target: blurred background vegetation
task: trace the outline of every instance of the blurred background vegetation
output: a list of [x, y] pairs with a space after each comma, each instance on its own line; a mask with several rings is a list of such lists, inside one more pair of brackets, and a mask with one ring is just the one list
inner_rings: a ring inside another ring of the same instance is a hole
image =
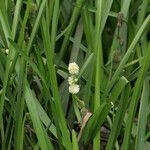
[[[150, 0], [1, 0], [0, 3], [0, 146], [2, 150], [24, 150], [32, 149], [37, 150], [64, 149], [68, 150], [89, 149], [97, 150], [102, 149], [111, 150], [115, 149], [132, 150], [150, 150], [150, 102], [149, 98], [150, 88], [150, 69], [149, 65], [150, 53]], [[75, 95], [70, 94], [68, 89], [69, 85], [67, 80], [69, 76], [68, 69], [68, 63], [75, 62], [80, 66], [80, 74], [77, 76], [80, 87], [80, 92]]]

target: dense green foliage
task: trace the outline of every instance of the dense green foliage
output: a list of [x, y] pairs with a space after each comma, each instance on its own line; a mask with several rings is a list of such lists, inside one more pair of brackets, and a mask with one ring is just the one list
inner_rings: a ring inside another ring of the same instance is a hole
[[[150, 150], [150, 66], [150, 0], [0, 0], [0, 149], [5, 150], [26, 150], [31, 149], [36, 150], [43, 149], [41, 150], [64, 149], [69, 150], [90, 149], [97, 150], [102, 149], [111, 150], [115, 149], [130, 150]], [[71, 76], [68, 70], [68, 64], [74, 62], [79, 65], [79, 72]], [[75, 93], [73, 89], [68, 89], [73, 84], [78, 84]], [[69, 75], [72, 83], [68, 83]], [[73, 90], [74, 94], [68, 93]]]

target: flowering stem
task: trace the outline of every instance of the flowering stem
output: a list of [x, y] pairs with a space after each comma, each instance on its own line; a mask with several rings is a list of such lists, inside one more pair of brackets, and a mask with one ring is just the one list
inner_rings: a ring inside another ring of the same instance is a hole
[[[100, 62], [102, 61], [100, 61], [102, 57], [101, 56], [100, 52], [101, 46], [101, 44], [99, 44], [101, 41], [100, 36], [101, 38], [100, 29], [101, 24], [102, 8], [103, 0], [97, 0], [95, 4], [96, 4], [97, 10], [96, 14], [95, 15], [96, 22], [95, 31], [95, 44], [94, 48], [96, 63], [96, 70], [95, 83], [95, 87], [94, 104], [94, 113], [97, 110], [100, 105], [100, 65], [101, 67]], [[96, 136], [95, 137], [93, 141], [93, 150], [97, 150], [100, 149], [100, 132], [98, 131]]]
[[78, 107], [77, 104], [76, 96], [74, 95], [72, 95], [73, 103], [74, 110], [77, 118], [78, 122], [82, 122], [82, 118]]

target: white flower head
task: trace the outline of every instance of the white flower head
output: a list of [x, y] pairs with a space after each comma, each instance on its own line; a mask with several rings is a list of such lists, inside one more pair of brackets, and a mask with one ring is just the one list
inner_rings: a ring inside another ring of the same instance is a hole
[[72, 94], [77, 94], [78, 93], [80, 89], [78, 84], [73, 84], [69, 86], [69, 92]]
[[79, 66], [74, 62], [72, 63], [70, 63], [68, 67], [69, 73], [72, 74], [78, 74], [79, 72]]
[[72, 76], [68, 77], [68, 81], [69, 85], [75, 84], [74, 83], [74, 78], [75, 77]]
[[68, 76], [68, 81], [69, 85], [75, 84], [78, 80], [76, 77], [72, 76], [70, 76], [69, 78]]
[[7, 55], [9, 53], [9, 49], [6, 49], [5, 52]]

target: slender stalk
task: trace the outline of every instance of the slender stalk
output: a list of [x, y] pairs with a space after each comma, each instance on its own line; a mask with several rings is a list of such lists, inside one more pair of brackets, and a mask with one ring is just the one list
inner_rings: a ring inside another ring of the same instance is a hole
[[[102, 8], [103, 0], [97, 0], [95, 4], [96, 4], [97, 11], [95, 15], [96, 24], [95, 29], [95, 46], [94, 46], [96, 65], [95, 63], [96, 68], [95, 81], [95, 87], [94, 104], [94, 112], [99, 108], [100, 104], [100, 84], [101, 86], [100, 80], [101, 82], [100, 78], [102, 77], [101, 68], [100, 70], [101, 66], [102, 51], [101, 48], [102, 48], [100, 43], [101, 43], [101, 38], [100, 29], [102, 17]], [[93, 149], [95, 150], [100, 149], [100, 131], [98, 131], [96, 136], [93, 141]]]

